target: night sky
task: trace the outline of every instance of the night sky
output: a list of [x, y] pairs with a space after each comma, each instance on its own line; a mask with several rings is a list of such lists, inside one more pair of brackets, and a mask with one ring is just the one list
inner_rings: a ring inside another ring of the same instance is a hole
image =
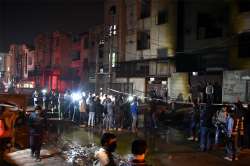
[[25, 43], [32, 44], [35, 36], [39, 33], [42, 32], [48, 33], [57, 30], [71, 32], [75, 34], [84, 32], [88, 30], [92, 26], [104, 23], [103, 22], [103, 0], [0, 0], [0, 52], [7, 52], [9, 44], [14, 43]]

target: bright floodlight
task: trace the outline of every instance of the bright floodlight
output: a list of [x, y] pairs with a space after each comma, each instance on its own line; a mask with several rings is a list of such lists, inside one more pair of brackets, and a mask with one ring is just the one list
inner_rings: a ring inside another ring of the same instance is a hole
[[133, 96], [130, 95], [128, 98], [128, 101], [131, 102], [133, 101]]
[[85, 97], [86, 97], [86, 93], [84, 92], [82, 92], [82, 96]]
[[72, 96], [71, 96], [73, 101], [79, 101], [81, 98], [82, 97], [80, 93], [73, 93]]
[[46, 88], [45, 90], [44, 88], [42, 91], [43, 94], [46, 94], [47, 92]]

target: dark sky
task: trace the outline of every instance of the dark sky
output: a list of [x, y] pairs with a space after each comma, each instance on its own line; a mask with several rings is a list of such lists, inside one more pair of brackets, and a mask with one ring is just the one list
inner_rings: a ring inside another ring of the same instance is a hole
[[32, 44], [34, 38], [38, 33], [43, 32], [51, 32], [56, 30], [60, 30], [68, 32], [77, 33], [85, 32], [94, 25], [103, 24], [103, 0], [0, 0], [0, 52], [7, 51], [8, 45], [11, 43], [25, 43]]

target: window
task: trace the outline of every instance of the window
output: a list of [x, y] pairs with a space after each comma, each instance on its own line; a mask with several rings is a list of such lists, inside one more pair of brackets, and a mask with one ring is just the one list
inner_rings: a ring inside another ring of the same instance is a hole
[[116, 6], [111, 6], [109, 10], [109, 14], [112, 15], [116, 15]]
[[103, 39], [99, 41], [99, 46], [102, 47], [104, 46], [104, 40]]
[[242, 58], [246, 57], [250, 57], [250, 32], [246, 32], [248, 33], [243, 33], [239, 35], [239, 57], [244, 57]]
[[141, 31], [143, 32], [138, 32], [137, 35], [137, 50], [142, 50], [151, 48], [150, 47], [150, 31]]
[[72, 52], [71, 56], [72, 60], [73, 61], [80, 60], [80, 52], [79, 51], [76, 51]]
[[145, 18], [150, 17], [151, 11], [151, 0], [141, 0], [141, 8], [140, 17], [141, 19]]
[[89, 37], [88, 36], [84, 38], [84, 42], [83, 45], [84, 43], [84, 48], [87, 49], [89, 48]]
[[221, 23], [218, 16], [214, 16], [206, 13], [199, 13], [197, 16], [197, 38], [198, 40], [203, 39], [214, 38], [218, 37], [222, 37], [223, 33], [223, 31]]
[[72, 36], [72, 39], [73, 43], [79, 42], [80, 40], [80, 36], [78, 35], [74, 35], [76, 36]]
[[112, 54], [112, 67], [115, 67], [116, 65], [116, 53], [114, 51]]
[[109, 28], [109, 36], [116, 35], [117, 35], [117, 26], [115, 25], [111, 25]]
[[160, 48], [156, 50], [158, 51], [157, 52], [158, 58], [166, 58], [168, 54], [168, 48]]
[[159, 11], [158, 14], [157, 25], [160, 25], [166, 23], [168, 20], [168, 12], [165, 10], [161, 11]]
[[242, 12], [249, 12], [250, 10], [250, 1], [248, 0], [239, 0], [239, 11]]

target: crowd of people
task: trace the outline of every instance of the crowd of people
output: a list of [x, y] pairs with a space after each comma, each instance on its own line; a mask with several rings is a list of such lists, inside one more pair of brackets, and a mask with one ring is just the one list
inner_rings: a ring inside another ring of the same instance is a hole
[[49, 91], [51, 92], [40, 91], [42, 92], [35, 91], [33, 95], [34, 106], [41, 106], [45, 110], [49, 110], [53, 113], [57, 112], [63, 120], [64, 119], [70, 120], [82, 126], [100, 128], [107, 130], [117, 130], [128, 129], [134, 132], [137, 132], [139, 110], [138, 109], [139, 103], [139, 99], [134, 96], [127, 96], [122, 94], [115, 96], [105, 94], [95, 95], [94, 93], [86, 95], [84, 92], [80, 93], [74, 93], [68, 90], [64, 95], [61, 95], [57, 92]]
[[231, 161], [239, 159], [238, 155], [241, 149], [246, 148], [250, 148], [250, 105], [245, 108], [239, 99], [236, 104], [228, 104], [222, 105], [222, 109], [218, 109], [218, 106], [212, 105], [211, 103], [201, 104], [194, 102], [193, 109], [191, 113], [190, 122], [190, 136], [187, 140], [194, 141], [200, 141], [200, 150], [204, 152], [212, 150], [214, 148], [218, 148], [224, 145], [226, 154], [225, 155], [225, 159]]
[[[202, 152], [209, 151], [222, 145], [225, 147], [225, 159], [231, 161], [239, 159], [238, 155], [241, 148], [250, 148], [250, 105], [245, 108], [238, 98], [237, 103], [231, 104], [213, 105], [213, 88], [208, 84], [206, 89], [207, 93], [207, 102], [200, 103], [200, 100], [194, 100], [190, 120], [190, 136], [187, 140], [200, 142], [200, 149]], [[42, 102], [39, 103], [46, 109], [60, 110], [62, 117], [65, 119], [73, 121], [82, 126], [86, 127], [103, 129], [106, 131], [128, 129], [133, 132], [137, 132], [139, 110], [138, 107], [140, 102], [137, 97], [127, 96], [120, 94], [116, 96], [103, 94], [97, 95], [89, 93], [88, 95], [82, 93], [78, 94], [68, 91], [62, 96], [56, 94], [58, 93], [52, 92], [47, 94], [43, 92]], [[156, 116], [154, 111], [150, 111], [150, 115], [153, 128], [157, 128]], [[156, 110], [156, 104], [149, 103], [150, 110]], [[39, 105], [38, 99], [34, 99], [34, 104], [35, 106]], [[100, 149], [100, 154], [106, 150]], [[110, 157], [107, 153], [106, 160]], [[105, 143], [102, 142], [102, 146], [106, 146]], [[106, 149], [108, 154], [109, 148]]]
[[[137, 130], [138, 110], [139, 102], [136, 97], [131, 98], [128, 102], [127, 96], [119, 95], [114, 98], [108, 95], [98, 96], [93, 94], [74, 96], [68, 90], [61, 101], [58, 97], [58, 102], [50, 101], [48, 97], [48, 104], [56, 103], [63, 105], [61, 106], [63, 117], [66, 119], [72, 120], [80, 125], [91, 127], [99, 127], [105, 129], [106, 131], [115, 129], [117, 130], [121, 130], [127, 127], [134, 132], [138, 131]], [[105, 132], [101, 138], [101, 148], [95, 152], [95, 156], [96, 160], [93, 165], [104, 166], [108, 165], [113, 166], [117, 165], [124, 166], [148, 166], [145, 160], [145, 156], [147, 151], [147, 145], [145, 140], [137, 139], [132, 142], [131, 148], [132, 156], [130, 156], [126, 162], [120, 162], [114, 157], [112, 153], [115, 152], [117, 144], [117, 140], [115, 135], [109, 132]], [[41, 161], [40, 154], [42, 143], [42, 138], [46, 130], [47, 122], [46, 109], [53, 108], [58, 109], [61, 107], [55, 105], [42, 108], [45, 104], [44, 103], [45, 100], [39, 102], [39, 95], [37, 91], [33, 94], [35, 110], [29, 115], [28, 122], [29, 126], [31, 157], [34, 157], [36, 161]], [[132, 120], [129, 123], [126, 117], [126, 116]], [[42, 95], [46, 96], [46, 92]]]

